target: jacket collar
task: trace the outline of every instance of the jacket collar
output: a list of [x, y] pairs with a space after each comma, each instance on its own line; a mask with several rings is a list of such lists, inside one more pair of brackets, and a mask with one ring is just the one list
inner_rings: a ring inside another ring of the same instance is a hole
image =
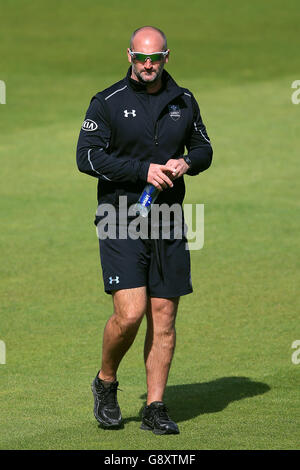
[[[162, 87], [159, 91], [158, 94], [164, 90], [168, 92], [168, 93], [172, 92], [176, 92], [177, 95], [177, 93], [182, 94], [182, 90], [177, 84], [171, 76], [166, 70], [163, 70], [162, 75]], [[126, 78], [125, 79], [129, 85], [131, 89], [136, 92], [146, 93], [147, 89], [145, 85], [131, 78], [131, 75], [132, 67], [130, 66], [127, 72]]]
[[[166, 70], [163, 70], [162, 77], [162, 87], [157, 94], [161, 96], [158, 115], [156, 117], [158, 118], [159, 115], [165, 107], [167, 105], [173, 100], [183, 94], [183, 89], [177, 85], [177, 84], [171, 76]], [[136, 93], [147, 93], [146, 89], [146, 85], [142, 84], [139, 82], [131, 78], [131, 66], [130, 66], [126, 75], [125, 80], [127, 82], [129, 89]]]

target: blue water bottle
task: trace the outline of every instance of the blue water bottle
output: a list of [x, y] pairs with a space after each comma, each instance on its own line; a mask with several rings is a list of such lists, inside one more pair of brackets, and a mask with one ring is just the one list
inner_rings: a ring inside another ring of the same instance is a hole
[[138, 201], [135, 206], [137, 213], [143, 217], [147, 217], [151, 209], [152, 204], [154, 203], [160, 192], [161, 191], [156, 188], [151, 184], [149, 182], [145, 187]]

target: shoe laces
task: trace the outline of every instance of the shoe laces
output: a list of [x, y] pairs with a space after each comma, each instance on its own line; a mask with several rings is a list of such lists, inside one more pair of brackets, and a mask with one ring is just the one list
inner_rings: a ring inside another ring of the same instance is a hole
[[108, 387], [104, 387], [101, 383], [100, 385], [96, 383], [95, 386], [97, 394], [100, 400], [106, 404], [110, 403], [116, 405], [117, 403], [117, 390], [122, 391], [122, 390], [118, 388], [118, 382], [114, 382]]
[[168, 415], [168, 410], [165, 404], [160, 406], [154, 408], [154, 410], [155, 414], [160, 418], [161, 418], [165, 420], [170, 420], [169, 416]]

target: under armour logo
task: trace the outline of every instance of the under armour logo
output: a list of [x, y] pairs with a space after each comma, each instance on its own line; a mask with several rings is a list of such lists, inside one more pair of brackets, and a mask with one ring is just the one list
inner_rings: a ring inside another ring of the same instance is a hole
[[114, 281], [117, 285], [120, 281], [119, 280], [119, 276], [116, 276], [115, 279], [110, 276], [109, 278], [109, 282], [111, 285]]
[[124, 111], [124, 117], [128, 118], [130, 114], [131, 115], [133, 116], [131, 117], [136, 117], [136, 111], [134, 108], [132, 111], [128, 111], [127, 109], [125, 110]]

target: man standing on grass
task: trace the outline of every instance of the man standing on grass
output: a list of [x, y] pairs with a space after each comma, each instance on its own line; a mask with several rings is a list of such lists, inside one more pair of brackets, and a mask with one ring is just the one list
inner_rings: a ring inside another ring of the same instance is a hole
[[[160, 190], [157, 203], [171, 205], [178, 204], [182, 210], [185, 188], [183, 174], [196, 175], [209, 168], [212, 158], [212, 148], [200, 115], [198, 104], [190, 91], [177, 85], [164, 68], [169, 59], [169, 51], [164, 33], [155, 27], [146, 26], [136, 30], [132, 35], [127, 55], [131, 65], [125, 78], [94, 96], [87, 111], [80, 134], [77, 149], [77, 164], [80, 171], [98, 178], [98, 210], [105, 204], [112, 204], [117, 212], [121, 210], [120, 197], [126, 195], [128, 208], [137, 201], [146, 183], [150, 183]], [[162, 239], [161, 231], [158, 239], [135, 238], [119, 236], [120, 227], [116, 221], [117, 236], [99, 239], [102, 269], [105, 291], [112, 295], [114, 311], [104, 328], [101, 367], [92, 384], [95, 417], [102, 426], [108, 428], [119, 427], [123, 421], [117, 399], [117, 370], [122, 359], [134, 341], [144, 314], [147, 320], [144, 354], [147, 383], [147, 404], [143, 410], [141, 429], [150, 430], [157, 434], [179, 434], [178, 425], [170, 419], [163, 398], [175, 346], [175, 321], [180, 296], [191, 293], [190, 258], [184, 233], [181, 238], [174, 238], [174, 227], [170, 220], [170, 239]], [[96, 225], [102, 220], [100, 216], [95, 219]]]

